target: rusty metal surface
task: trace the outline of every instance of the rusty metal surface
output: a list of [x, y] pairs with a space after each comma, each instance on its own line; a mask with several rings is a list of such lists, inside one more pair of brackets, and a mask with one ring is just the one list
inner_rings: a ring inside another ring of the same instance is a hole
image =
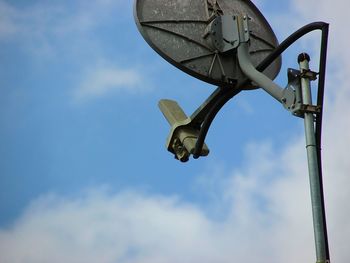
[[[178, 68], [195, 77], [209, 83], [220, 86], [234, 86], [237, 81], [244, 77], [240, 69], [234, 53], [220, 53], [209, 43], [205, 36], [208, 26], [217, 16], [224, 15], [247, 15], [250, 19], [249, 23], [250, 35], [250, 43], [249, 52], [254, 66], [258, 65], [278, 44], [277, 40], [270, 26], [263, 16], [250, 0], [137, 0], [135, 1], [134, 12], [135, 20], [139, 30], [149, 45], [166, 60]], [[280, 70], [281, 64], [281, 59], [278, 59], [268, 68], [264, 72], [269, 78], [274, 79]], [[250, 86], [245, 88], [255, 88]]]

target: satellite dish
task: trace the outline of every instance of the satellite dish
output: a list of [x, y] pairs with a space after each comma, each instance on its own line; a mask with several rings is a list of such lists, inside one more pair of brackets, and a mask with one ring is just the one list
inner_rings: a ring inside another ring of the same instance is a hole
[[[251, 1], [235, 0], [135, 0], [134, 14], [137, 26], [144, 38], [153, 49], [166, 60], [183, 71], [205, 82], [223, 87], [227, 86], [231, 87], [245, 77], [238, 64], [234, 51], [226, 52], [225, 48], [216, 45], [209, 36], [212, 29], [216, 27], [217, 18], [222, 16], [226, 17], [240, 15], [249, 17], [250, 43], [249, 50], [251, 62], [255, 67], [269, 55], [278, 45], [276, 37], [267, 21]], [[264, 71], [265, 75], [271, 79], [275, 78], [281, 69], [281, 58], [279, 58]], [[243, 89], [257, 88], [251, 84]]]
[[[313, 220], [317, 262], [330, 262], [322, 181], [321, 146], [322, 117], [328, 38], [328, 24], [320, 22], [312, 23], [298, 30], [289, 37], [279, 46], [276, 38], [270, 26], [263, 16], [250, 0], [136, 0], [134, 14], [137, 25], [141, 33], [150, 46], [164, 58], [178, 68], [191, 75], [206, 82], [220, 86], [189, 118], [177, 103], [171, 100], [160, 100], [159, 107], [170, 124], [171, 130], [167, 142], [167, 149], [174, 154], [175, 158], [183, 162], [188, 161], [191, 154], [196, 158], [208, 155], [209, 149], [204, 143], [205, 136], [212, 120], [224, 104], [243, 89], [251, 89], [259, 86], [272, 96], [294, 115], [304, 119], [309, 171]], [[322, 30], [322, 38], [319, 73], [311, 71], [309, 67], [310, 57], [305, 53], [298, 56], [299, 70], [288, 69], [288, 85], [284, 89], [272, 81], [277, 75], [281, 67], [281, 59], [279, 55], [289, 46], [302, 36], [316, 29]], [[319, 75], [318, 102], [317, 106], [312, 104], [311, 81], [316, 79]], [[265, 67], [273, 60], [263, 73], [256, 69]], [[226, 86], [232, 89], [222, 89]]]

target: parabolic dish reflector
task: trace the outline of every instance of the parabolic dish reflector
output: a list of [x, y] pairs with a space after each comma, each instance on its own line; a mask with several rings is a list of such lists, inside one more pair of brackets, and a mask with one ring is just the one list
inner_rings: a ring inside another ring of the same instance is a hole
[[[247, 0], [135, 0], [134, 13], [135, 19], [139, 30], [144, 38], [153, 49], [165, 59], [176, 67], [197, 78], [209, 83], [220, 86], [234, 86], [237, 81], [244, 77], [240, 69], [235, 54], [231, 52], [227, 53], [220, 53], [211, 45], [206, 37], [209, 24], [217, 17], [223, 15], [245, 15], [249, 17], [250, 43], [249, 51], [253, 65], [256, 66], [268, 56], [278, 45], [276, 37], [267, 21], [251, 1]], [[281, 65], [281, 59], [279, 58], [267, 68], [264, 72], [270, 79], [274, 79], [279, 72]], [[243, 88], [255, 88], [251, 86]]]

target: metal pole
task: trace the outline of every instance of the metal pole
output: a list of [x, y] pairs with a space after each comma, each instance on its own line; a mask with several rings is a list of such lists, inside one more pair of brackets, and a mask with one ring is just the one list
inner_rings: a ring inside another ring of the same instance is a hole
[[[315, 135], [314, 114], [310, 112], [304, 112], [304, 118], [306, 141], [306, 147], [307, 151], [311, 198], [314, 230], [317, 263], [328, 263], [326, 248], [326, 232], [324, 218], [324, 207], [322, 203], [321, 184], [319, 175], [319, 171], [316, 140]], [[312, 105], [312, 100], [310, 84], [310, 79], [304, 73], [309, 72], [309, 65], [310, 57], [305, 53], [299, 55], [298, 60], [302, 76], [301, 81], [302, 97], [304, 105]]]

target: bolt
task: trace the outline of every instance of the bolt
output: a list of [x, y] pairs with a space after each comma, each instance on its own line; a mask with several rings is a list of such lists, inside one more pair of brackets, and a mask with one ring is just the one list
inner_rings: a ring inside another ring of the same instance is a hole
[[298, 63], [300, 63], [305, 60], [308, 60], [306, 61], [310, 62], [310, 56], [306, 53], [301, 53], [298, 57]]

